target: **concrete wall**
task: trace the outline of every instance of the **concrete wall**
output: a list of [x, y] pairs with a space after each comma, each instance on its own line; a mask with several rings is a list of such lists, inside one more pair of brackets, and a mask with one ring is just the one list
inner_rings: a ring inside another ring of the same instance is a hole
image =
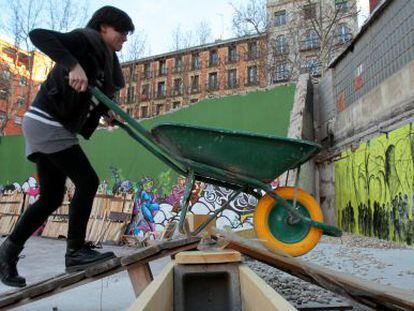
[[[402, 0], [386, 1], [376, 12], [351, 48], [343, 54], [315, 88], [315, 105], [314, 109], [316, 138], [326, 147], [317, 159], [319, 180], [318, 185], [320, 201], [326, 218], [329, 223], [337, 223], [338, 209], [344, 208], [336, 201], [336, 195], [346, 189], [340, 188], [342, 175], [335, 171], [335, 164], [359, 150], [370, 150], [370, 154], [378, 154], [369, 148], [371, 142], [382, 141], [384, 134], [387, 139], [414, 121], [414, 1]], [[384, 163], [379, 164], [381, 171], [386, 172], [394, 170], [393, 165], [389, 165], [388, 153], [383, 153]], [[363, 192], [364, 183], [356, 183], [355, 193]], [[404, 162], [404, 153], [400, 153], [392, 162]], [[358, 233], [374, 232], [375, 230], [362, 231], [357, 229]], [[395, 214], [387, 210], [391, 216], [396, 221]], [[402, 194], [411, 194], [409, 186], [407, 192]], [[406, 211], [413, 218], [412, 212]], [[411, 164], [408, 170], [413, 169]]]

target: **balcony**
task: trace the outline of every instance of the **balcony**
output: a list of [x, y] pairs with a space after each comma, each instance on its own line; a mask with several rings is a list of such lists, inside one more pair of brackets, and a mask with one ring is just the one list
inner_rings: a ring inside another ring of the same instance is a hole
[[215, 59], [215, 60], [210, 59], [208, 63], [208, 67], [213, 67], [218, 66], [219, 62], [219, 59]]
[[338, 45], [342, 45], [347, 43], [351, 41], [353, 38], [353, 37], [351, 33], [346, 33], [348, 34], [341, 34], [337, 36], [337, 43]]
[[245, 61], [251, 61], [256, 60], [260, 58], [261, 54], [259, 51], [248, 51], [245, 55]]
[[259, 81], [256, 79], [248, 81], [245, 83], [245, 86], [249, 87], [252, 86], [257, 86], [259, 85]]
[[165, 68], [160, 69], [157, 73], [157, 77], [164, 76], [166, 76], [168, 74], [168, 70]]
[[171, 92], [171, 96], [174, 97], [178, 96], [182, 96], [183, 94], [184, 93], [182, 88], [178, 89], [172, 89]]
[[229, 56], [226, 60], [226, 64], [233, 64], [238, 62], [240, 58], [239, 55], [235, 55], [231, 56], [229, 54]]
[[155, 97], [157, 98], [155, 99], [164, 99], [166, 98], [166, 94], [165, 90], [163, 91], [161, 91], [157, 92]]
[[181, 73], [183, 70], [182, 66], [176, 66], [178, 67], [174, 67], [172, 70], [173, 73], [176, 74]]
[[140, 101], [147, 101], [151, 99], [149, 93], [143, 93], [145, 94], [141, 94], [140, 99]]
[[226, 85], [226, 89], [234, 89], [239, 87], [239, 84], [237, 80], [229, 80]]
[[307, 40], [301, 41], [300, 47], [300, 51], [307, 51], [311, 50], [320, 49], [320, 43], [319, 39], [309, 39]]
[[216, 83], [210, 83], [206, 84], [206, 90], [210, 92], [212, 91], [216, 91], [220, 89], [219, 88], [218, 82], [214, 82]]
[[144, 79], [150, 79], [152, 76], [152, 72], [150, 71], [145, 71], [141, 72], [141, 77]]
[[199, 85], [194, 86], [190, 87], [189, 88], [189, 93], [191, 94], [195, 94], [200, 93], [200, 89]]
[[190, 69], [193, 71], [200, 70], [201, 68], [201, 62], [197, 62], [199, 63], [192, 63]]

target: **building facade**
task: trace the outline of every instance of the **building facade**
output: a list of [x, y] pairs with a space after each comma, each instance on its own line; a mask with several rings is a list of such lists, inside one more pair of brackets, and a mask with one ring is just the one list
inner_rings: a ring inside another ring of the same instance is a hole
[[267, 54], [266, 35], [255, 35], [251, 36], [227, 40], [167, 53], [121, 64], [126, 81], [126, 87], [120, 92], [118, 100], [122, 107], [132, 116], [136, 118], [146, 118], [162, 114], [188, 105], [197, 102], [203, 98], [224, 96], [246, 92], [259, 88], [267, 87], [267, 73], [266, 68]]
[[333, 59], [343, 51], [358, 31], [356, 0], [268, 0], [267, 5], [268, 18], [269, 72], [269, 79], [271, 83], [275, 83], [297, 78], [299, 74], [307, 72], [316, 77], [323, 75], [323, 71]]
[[48, 72], [52, 66], [52, 61], [44, 55], [36, 51], [30, 52], [17, 48], [6, 41], [0, 40], [0, 135], [17, 135], [22, 133], [21, 128], [22, 119], [24, 114], [37, 92], [39, 85], [46, 77]]

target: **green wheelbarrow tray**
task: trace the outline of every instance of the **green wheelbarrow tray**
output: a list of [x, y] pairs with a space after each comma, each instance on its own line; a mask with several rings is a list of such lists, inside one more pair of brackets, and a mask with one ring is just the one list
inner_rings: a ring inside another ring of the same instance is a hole
[[227, 202], [213, 213], [193, 234], [201, 232], [213, 218], [229, 206], [230, 202], [238, 195], [243, 192], [251, 194], [258, 198], [262, 196], [260, 190], [265, 192], [276, 200], [290, 212], [296, 219], [322, 230], [324, 234], [335, 236], [341, 236], [341, 231], [335, 227], [324, 223], [314, 221], [298, 212], [290, 203], [275, 193], [269, 183], [286, 171], [298, 167], [309, 159], [319, 151], [321, 147], [315, 143], [300, 140], [217, 129], [178, 124], [162, 124], [155, 127], [150, 132], [130, 116], [96, 87], [90, 89], [91, 93], [101, 102], [121, 117], [127, 124], [117, 122], [118, 126], [122, 128], [136, 141], [179, 174], [187, 176], [187, 183], [181, 204], [180, 227], [183, 231], [185, 217], [188, 211], [192, 187], [193, 187], [196, 179], [235, 190]]
[[173, 158], [188, 168], [193, 168], [196, 174], [217, 179], [216, 173], [209, 168], [212, 167], [232, 173], [220, 178], [234, 184], [242, 184], [241, 180], [233, 176], [240, 175], [258, 180], [264, 183], [270, 183], [287, 170], [295, 168], [307, 161], [321, 149], [319, 145], [311, 142], [267, 135], [263, 135], [203, 127], [169, 123], [159, 125], [153, 128], [151, 132], [156, 141], [167, 149]]

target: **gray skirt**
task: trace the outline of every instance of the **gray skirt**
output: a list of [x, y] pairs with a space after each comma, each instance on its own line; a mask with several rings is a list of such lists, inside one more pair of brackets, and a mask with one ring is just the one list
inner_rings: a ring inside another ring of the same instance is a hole
[[74, 145], [79, 144], [79, 141], [76, 134], [72, 133], [63, 127], [44, 123], [40, 121], [25, 115], [22, 122], [22, 128], [25, 139], [25, 154], [28, 158], [35, 153], [41, 153], [48, 154], [58, 152], [66, 149]]

